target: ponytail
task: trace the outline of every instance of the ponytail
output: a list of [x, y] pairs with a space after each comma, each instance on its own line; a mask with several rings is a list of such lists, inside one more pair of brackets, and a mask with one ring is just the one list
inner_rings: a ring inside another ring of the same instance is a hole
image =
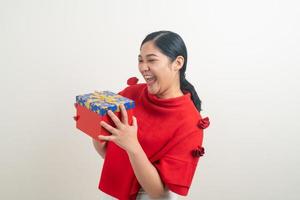
[[190, 82], [186, 80], [185, 75], [186, 74], [183, 74], [180, 70], [180, 89], [183, 91], [187, 91], [191, 93], [191, 97], [193, 102], [195, 106], [199, 112], [202, 110], [201, 107], [201, 101], [194, 87]]

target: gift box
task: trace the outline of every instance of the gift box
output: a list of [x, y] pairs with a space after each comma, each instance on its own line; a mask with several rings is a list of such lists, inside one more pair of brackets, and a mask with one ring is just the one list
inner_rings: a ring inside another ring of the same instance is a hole
[[128, 116], [128, 124], [132, 125], [133, 110], [135, 106], [135, 102], [132, 100], [110, 91], [94, 91], [96, 92], [76, 96], [76, 103], [74, 104], [76, 109], [76, 116], [73, 117], [76, 122], [76, 127], [83, 132], [95, 139], [99, 141], [98, 135], [110, 135], [112, 134], [100, 125], [100, 121], [104, 121], [114, 127], [116, 127], [114, 123], [111, 119], [107, 112], [109, 110], [113, 111], [116, 116], [122, 121], [122, 118], [120, 108], [120, 104], [123, 104], [125, 106]]

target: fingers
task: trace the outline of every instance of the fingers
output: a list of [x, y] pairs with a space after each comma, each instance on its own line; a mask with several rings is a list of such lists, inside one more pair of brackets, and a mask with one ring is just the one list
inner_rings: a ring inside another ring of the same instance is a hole
[[107, 111], [107, 112], [110, 117], [113, 121], [116, 126], [116, 127], [121, 128], [122, 124], [122, 123], [118, 117], [110, 110]]
[[124, 105], [122, 104], [121, 103], [120, 107], [122, 115], [122, 119], [123, 123], [125, 123], [126, 126], [128, 123], [128, 117], [126, 109]]
[[133, 120], [133, 126], [136, 127], [137, 127], [137, 120], [135, 116], [132, 116]]
[[102, 122], [101, 120], [100, 125], [103, 127], [113, 135], [118, 135], [118, 130], [113, 127], [105, 122], [103, 120]]
[[100, 135], [97, 137], [101, 140], [106, 141], [114, 141], [115, 140], [115, 136], [112, 135], [108, 136]]

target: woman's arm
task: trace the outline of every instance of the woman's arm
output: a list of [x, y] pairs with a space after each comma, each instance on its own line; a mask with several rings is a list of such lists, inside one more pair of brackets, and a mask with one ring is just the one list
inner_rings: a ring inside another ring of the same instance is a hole
[[94, 139], [91, 140], [93, 140], [93, 144], [96, 150], [100, 156], [104, 159], [105, 157], [106, 152], [106, 148], [107, 142], [106, 141], [102, 142], [102, 143]]
[[148, 159], [144, 151], [140, 145], [131, 152], [127, 151], [131, 164], [138, 181], [147, 194], [152, 198], [156, 198], [160, 197], [164, 194], [165, 190], [164, 185], [161, 179], [157, 170], [151, 163]]

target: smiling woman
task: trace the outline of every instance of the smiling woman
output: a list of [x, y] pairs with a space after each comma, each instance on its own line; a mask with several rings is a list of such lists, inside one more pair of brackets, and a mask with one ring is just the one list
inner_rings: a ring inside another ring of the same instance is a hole
[[[192, 84], [187, 81], [185, 77], [185, 73], [187, 65], [187, 50], [184, 42], [180, 36], [176, 33], [169, 31], [158, 31], [150, 34], [143, 40], [140, 48], [139, 61], [139, 69], [141, 73], [144, 77], [149, 86], [154, 86], [148, 88], [151, 93], [155, 94], [161, 98], [163, 98], [166, 93], [170, 95], [182, 95], [182, 90], [186, 90], [192, 93], [192, 99], [198, 111], [201, 111], [201, 102]], [[151, 81], [148, 79], [149, 77], [155, 79]], [[156, 80], [159, 81], [154, 84]], [[168, 99], [168, 96], [164, 97]]]
[[178, 195], [186, 196], [190, 188], [199, 158], [205, 152], [202, 146], [203, 136], [203, 131], [209, 124], [208, 117], [204, 118], [207, 126], [202, 126], [201, 102], [194, 88], [185, 78], [185, 73], [187, 61], [187, 52], [184, 42], [178, 34], [170, 31], [160, 31], [149, 34], [143, 41], [140, 50], [138, 67], [146, 82], [141, 84], [132, 84], [118, 93], [135, 101], [136, 106], [133, 112], [133, 123], [129, 125], [126, 109], [121, 105], [121, 120], [112, 112], [107, 112], [114, 123], [115, 128], [104, 122], [100, 124], [112, 134], [108, 136], [99, 136], [103, 143], [93, 142], [98, 153], [105, 159], [98, 188], [107, 194], [106, 199], [113, 199], [129, 200], [138, 199], [159, 199], [164, 200], [177, 199]]
[[148, 91], [153, 94], [157, 94], [158, 97], [163, 98], [169, 98], [184, 95], [180, 89], [179, 76], [178, 72], [183, 65], [185, 59], [181, 55], [177, 57], [175, 61], [171, 62], [169, 58], [158, 50], [153, 41], [149, 41], [142, 45], [141, 49], [141, 53], [139, 56], [139, 69], [146, 81], [148, 86]]

